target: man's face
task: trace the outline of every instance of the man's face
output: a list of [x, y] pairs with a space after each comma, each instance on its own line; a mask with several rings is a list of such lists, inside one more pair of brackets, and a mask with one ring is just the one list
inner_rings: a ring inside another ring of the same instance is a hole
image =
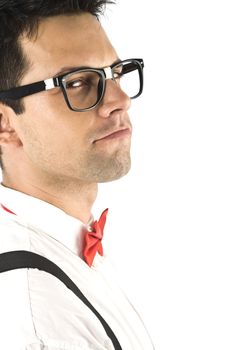
[[[22, 144], [23, 158], [29, 169], [53, 180], [59, 179], [69, 181], [94, 182], [103, 182], [112, 180], [120, 177], [127, 173], [130, 167], [130, 150], [131, 126], [127, 112], [130, 105], [130, 100], [113, 81], [107, 80], [105, 95], [101, 103], [94, 110], [83, 112], [75, 112], [69, 109], [63, 97], [61, 89], [57, 88], [29, 96], [24, 98], [25, 112], [15, 118], [15, 128]], [[21, 43], [26, 57], [31, 64], [20, 85], [47, 79], [56, 75], [64, 68], [64, 72], [80, 66], [86, 66], [100, 68], [111, 65], [118, 57], [99, 22], [92, 16], [87, 13], [75, 16], [59, 16], [47, 19], [40, 24], [38, 34], [35, 39], [22, 38]]]

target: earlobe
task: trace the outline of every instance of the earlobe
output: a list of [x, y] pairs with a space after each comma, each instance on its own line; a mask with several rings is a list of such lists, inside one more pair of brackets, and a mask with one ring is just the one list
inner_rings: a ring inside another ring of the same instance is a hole
[[19, 146], [22, 144], [11, 122], [10, 114], [14, 113], [10, 108], [0, 103], [0, 146], [5, 146], [10, 145]]

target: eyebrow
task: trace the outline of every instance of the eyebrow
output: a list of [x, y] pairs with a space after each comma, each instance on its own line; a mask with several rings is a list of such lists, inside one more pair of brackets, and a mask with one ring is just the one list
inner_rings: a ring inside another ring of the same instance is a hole
[[[80, 68], [92, 68], [101, 69], [106, 67], [97, 68], [97, 67], [84, 66], [84, 65], [82, 66], [69, 66], [63, 67], [55, 74], [52, 76], [56, 77], [60, 75], [68, 73], [68, 72], [73, 70], [77, 68], [79, 69]], [[121, 62], [121, 59], [119, 58], [117, 58], [110, 66], [114, 65]]]

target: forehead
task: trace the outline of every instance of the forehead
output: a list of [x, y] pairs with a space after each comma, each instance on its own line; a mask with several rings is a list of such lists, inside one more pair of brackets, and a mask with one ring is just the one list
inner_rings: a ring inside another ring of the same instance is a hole
[[31, 39], [25, 38], [21, 38], [21, 45], [24, 53], [30, 63], [30, 68], [28, 72], [25, 76], [25, 82], [29, 79], [40, 79], [53, 76], [64, 67], [76, 67], [80, 66], [103, 67], [109, 65], [116, 60], [117, 55], [106, 34], [99, 21], [93, 16], [87, 13], [69, 16], [58, 16], [45, 19], [39, 25], [38, 32], [35, 38]]

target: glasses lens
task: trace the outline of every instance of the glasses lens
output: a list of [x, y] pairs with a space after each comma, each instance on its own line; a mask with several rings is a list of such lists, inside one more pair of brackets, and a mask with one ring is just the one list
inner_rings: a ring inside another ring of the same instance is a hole
[[91, 107], [95, 105], [99, 99], [102, 93], [102, 79], [101, 75], [97, 72], [88, 70], [81, 71], [75, 72], [67, 75], [64, 82], [67, 95], [70, 105], [75, 109], [86, 109]]
[[119, 84], [121, 88], [130, 98], [134, 98], [138, 96], [141, 92], [142, 77], [140, 63], [136, 61], [127, 61], [121, 63], [114, 68], [114, 75], [115, 81], [119, 82]]

